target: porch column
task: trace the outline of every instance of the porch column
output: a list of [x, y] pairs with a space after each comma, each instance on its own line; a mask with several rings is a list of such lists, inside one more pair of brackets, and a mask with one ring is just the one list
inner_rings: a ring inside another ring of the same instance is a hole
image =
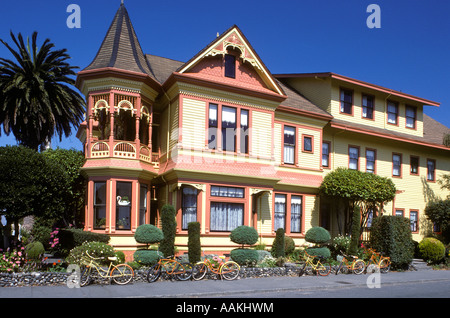
[[109, 104], [110, 108], [110, 130], [109, 143], [109, 147], [110, 157], [113, 157], [114, 151], [114, 116], [115, 112], [114, 103], [114, 93], [112, 92], [110, 92]]
[[141, 105], [141, 97], [140, 95], [136, 98], [135, 113], [135, 135], [136, 155], [136, 159], [140, 159], [140, 140], [139, 136], [140, 128]]

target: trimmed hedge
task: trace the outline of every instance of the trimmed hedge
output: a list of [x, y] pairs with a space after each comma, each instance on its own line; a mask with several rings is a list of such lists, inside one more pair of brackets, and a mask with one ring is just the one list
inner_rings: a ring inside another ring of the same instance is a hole
[[201, 253], [200, 232], [200, 223], [198, 222], [192, 222], [188, 223], [188, 252], [189, 262], [193, 264], [201, 260]]
[[424, 260], [430, 263], [438, 263], [444, 259], [445, 255], [445, 247], [443, 243], [435, 238], [434, 238], [429, 237], [425, 238], [420, 242], [418, 246], [420, 255], [423, 259]]
[[167, 204], [162, 207], [161, 214], [161, 218], [162, 230], [164, 238], [160, 241], [160, 250], [166, 257], [169, 256], [174, 255], [174, 249], [175, 245], [174, 244], [175, 240], [176, 230], [177, 223], [175, 217], [175, 208], [171, 205]]
[[233, 249], [230, 253], [230, 255], [231, 259], [240, 265], [253, 266], [257, 264], [259, 258], [259, 254], [257, 250], [251, 249]]
[[36, 260], [40, 260], [44, 253], [45, 253], [45, 249], [43, 244], [41, 242], [37, 241], [31, 243], [26, 246], [25, 251], [26, 254], [28, 259]]
[[331, 240], [331, 236], [329, 232], [325, 229], [322, 227], [317, 226], [311, 228], [306, 232], [305, 237], [305, 241], [318, 244], [322, 244], [326, 243]]
[[410, 221], [408, 218], [400, 216], [381, 216], [374, 218], [371, 228], [370, 239], [371, 246], [378, 252], [382, 252], [389, 256], [391, 261], [392, 267], [397, 268], [405, 268], [411, 263], [414, 256], [414, 246], [410, 226]]
[[110, 240], [110, 236], [106, 234], [100, 233], [94, 233], [85, 231], [81, 229], [69, 228], [71, 229], [61, 229], [58, 234], [59, 240], [61, 245], [61, 249], [69, 251], [74, 248], [81, 245], [85, 242], [100, 242], [108, 244]]
[[320, 256], [325, 258], [329, 258], [331, 257], [331, 253], [328, 247], [313, 247], [311, 248], [307, 248], [306, 251], [309, 255], [314, 256]]
[[257, 230], [252, 227], [243, 225], [237, 227], [233, 230], [231, 231], [230, 236], [230, 240], [235, 243], [237, 244], [246, 245], [254, 245], [258, 240], [258, 235]]
[[108, 257], [115, 257], [115, 252], [112, 246], [102, 242], [84, 242], [84, 243], [76, 247], [71, 250], [68, 257], [66, 259], [67, 264], [80, 264], [82, 258], [86, 258], [88, 256], [84, 253], [87, 251], [89, 255], [95, 258], [105, 258], [101, 259], [95, 260], [101, 263], [109, 264]]
[[160, 229], [153, 225], [149, 224], [145, 224], [138, 226], [134, 235], [136, 242], [146, 244], [150, 244], [159, 243], [164, 237], [163, 233]]
[[136, 250], [133, 255], [134, 261], [142, 265], [145, 265], [150, 266], [156, 264], [157, 262], [164, 255], [160, 252], [155, 250], [142, 249]]

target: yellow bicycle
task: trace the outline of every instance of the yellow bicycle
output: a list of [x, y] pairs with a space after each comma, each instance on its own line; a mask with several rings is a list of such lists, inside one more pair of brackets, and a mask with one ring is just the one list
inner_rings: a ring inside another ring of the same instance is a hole
[[310, 255], [305, 251], [305, 256], [306, 256], [304, 265], [303, 266], [300, 270], [299, 272], [299, 276], [302, 276], [306, 271], [306, 273], [315, 272], [315, 273], [320, 275], [321, 276], [326, 276], [330, 274], [331, 270], [331, 266], [327, 261], [326, 262], [324, 257], [320, 256]]
[[96, 260], [102, 260], [106, 258], [102, 257], [96, 258], [92, 256], [86, 251], [88, 258], [82, 257], [82, 263], [84, 266], [81, 271], [80, 284], [81, 287], [88, 285], [91, 282], [92, 278], [95, 274], [103, 278], [108, 278], [113, 280], [117, 284], [122, 285], [126, 284], [130, 282], [134, 276], [134, 272], [131, 266], [126, 264], [122, 264], [114, 265], [113, 262], [117, 260], [117, 257], [107, 257], [110, 262], [109, 267], [106, 268], [100, 265]]
[[193, 269], [192, 276], [193, 280], [199, 280], [203, 279], [208, 271], [212, 272], [218, 275], [222, 278], [226, 280], [233, 280], [237, 278], [239, 274], [240, 270], [240, 266], [236, 262], [232, 261], [224, 261], [225, 257], [221, 256], [216, 256], [211, 259], [207, 258], [202, 261], [195, 264]]

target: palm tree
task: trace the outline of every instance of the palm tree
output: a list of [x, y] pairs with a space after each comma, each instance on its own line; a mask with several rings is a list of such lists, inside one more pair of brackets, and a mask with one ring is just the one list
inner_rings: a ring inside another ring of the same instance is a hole
[[8, 135], [12, 132], [19, 143], [30, 148], [37, 150], [41, 144], [49, 141], [56, 133], [61, 140], [63, 135], [67, 138], [71, 133], [72, 127], [77, 127], [82, 120], [85, 109], [85, 100], [71, 87], [76, 81], [70, 77], [77, 74], [73, 71], [79, 67], [70, 66], [66, 61], [70, 58], [66, 49], [58, 50], [51, 50], [55, 46], [47, 38], [39, 49], [36, 42], [37, 32], [32, 33], [31, 48], [29, 37], [26, 46], [20, 32], [17, 39], [11, 31], [11, 38], [19, 50], [16, 51], [4, 41], [0, 40], [9, 50], [15, 58], [17, 63], [0, 57], [0, 126], [2, 123], [4, 132]]

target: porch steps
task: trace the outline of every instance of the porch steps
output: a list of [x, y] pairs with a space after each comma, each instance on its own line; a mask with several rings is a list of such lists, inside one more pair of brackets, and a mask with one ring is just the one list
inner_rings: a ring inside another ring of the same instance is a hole
[[411, 265], [414, 270], [432, 270], [432, 267], [430, 266], [428, 266], [427, 262], [426, 262], [421, 259], [413, 259]]

